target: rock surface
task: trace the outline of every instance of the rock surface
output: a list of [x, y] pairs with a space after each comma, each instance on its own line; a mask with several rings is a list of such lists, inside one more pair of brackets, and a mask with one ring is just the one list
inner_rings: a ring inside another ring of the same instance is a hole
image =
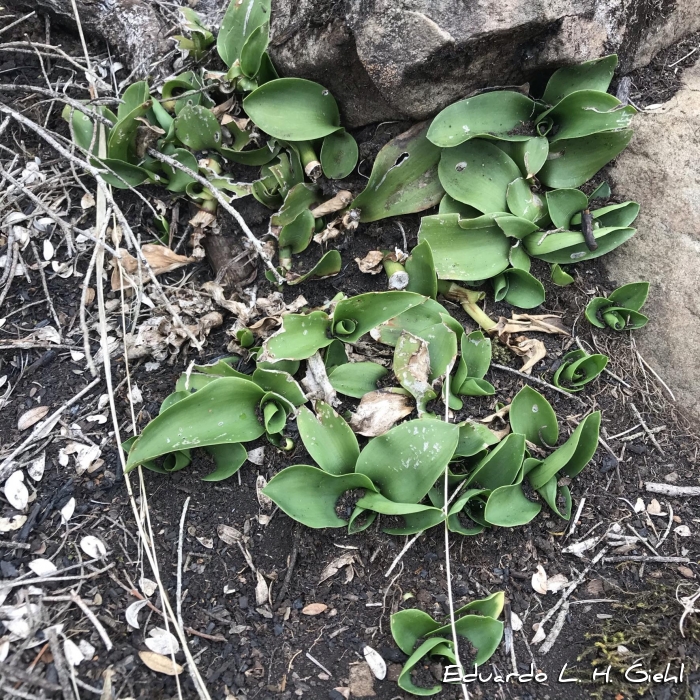
[[697, 283], [700, 266], [700, 135], [700, 63], [685, 72], [685, 87], [659, 109], [635, 117], [635, 135], [628, 149], [620, 156], [611, 172], [617, 194], [642, 203], [641, 212], [636, 224], [639, 233], [624, 245], [603, 259], [610, 277], [622, 283], [644, 280], [651, 281], [649, 300], [642, 310], [651, 319], [647, 327], [633, 334], [639, 351], [670, 387], [681, 404], [700, 418], [700, 291]]
[[[620, 55], [622, 75], [647, 63], [659, 51], [700, 28], [700, 0], [446, 0], [272, 0], [271, 53], [283, 75], [305, 77], [323, 83], [340, 101], [348, 127], [395, 119], [422, 120], [478, 88], [532, 81], [535, 86], [556, 67], [616, 52]], [[138, 77], [157, 76], [169, 70], [169, 62], [160, 60], [172, 46], [174, 12], [166, 11], [153, 0], [76, 0], [85, 31], [105, 38]], [[40, 11], [47, 10], [64, 22], [74, 22], [72, 0], [16, 0], [19, 6]], [[229, 0], [198, 0], [192, 4], [211, 26], [217, 26]]]
[[504, 0], [500, 2], [480, 0], [273, 0], [271, 53], [283, 74], [308, 77], [324, 84], [339, 99], [350, 127], [390, 119], [423, 119], [474, 90], [487, 86], [535, 82], [558, 65], [579, 62], [614, 52], [620, 54], [622, 74], [648, 63], [655, 53], [700, 28], [700, 0], [644, 0], [629, 3], [615, 0]]

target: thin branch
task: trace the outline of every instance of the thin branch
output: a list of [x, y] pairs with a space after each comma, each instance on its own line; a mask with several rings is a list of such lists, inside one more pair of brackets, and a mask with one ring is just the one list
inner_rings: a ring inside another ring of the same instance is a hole
[[579, 397], [572, 393], [559, 388], [552, 384], [536, 377], [532, 376], [513, 368], [494, 363], [491, 363], [490, 367], [515, 374], [528, 381], [538, 384], [561, 394], [566, 397], [574, 400], [585, 406], [585, 402]]

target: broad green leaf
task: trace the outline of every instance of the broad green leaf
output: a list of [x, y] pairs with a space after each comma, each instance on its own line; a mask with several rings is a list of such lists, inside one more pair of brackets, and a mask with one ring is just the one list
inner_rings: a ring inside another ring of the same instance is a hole
[[190, 149], [197, 151], [216, 148], [222, 143], [221, 128], [217, 119], [209, 109], [200, 105], [186, 105], [174, 120], [175, 133], [178, 140]]
[[549, 80], [542, 98], [543, 101], [551, 105], [555, 105], [566, 96], [577, 91], [586, 90], [595, 90], [603, 92], [607, 92], [618, 62], [617, 55], [613, 54], [593, 60], [576, 65], [564, 67], [557, 70]]
[[324, 175], [330, 179], [342, 179], [350, 175], [357, 164], [359, 151], [357, 143], [351, 134], [342, 129], [325, 137], [321, 148], [320, 159]]
[[491, 363], [492, 347], [490, 338], [486, 337], [481, 330], [477, 330], [467, 335], [463, 335], [461, 341], [461, 355], [459, 368], [455, 375], [455, 388], [457, 391], [463, 381], [469, 377], [481, 379], [484, 377]]
[[639, 311], [646, 301], [649, 290], [649, 282], [638, 282], [621, 286], [611, 293], [608, 298], [610, 302], [614, 302], [615, 306], [621, 307], [635, 311]]
[[[215, 381], [219, 378], [215, 376], [194, 373], [190, 374], [184, 373], [177, 379], [175, 387], [177, 392], [184, 392], [193, 393], [201, 389]], [[239, 378], [249, 381], [250, 377], [246, 375], [240, 374]]]
[[646, 325], [649, 319], [644, 315], [633, 310], [619, 307], [612, 306], [605, 309], [601, 315], [606, 325], [616, 331], [639, 329]]
[[585, 385], [601, 374], [607, 364], [609, 358], [601, 354], [588, 355], [585, 351], [579, 349], [568, 352], [562, 358], [562, 363], [555, 373], [553, 379], [554, 385], [570, 392], [580, 391]]
[[440, 214], [459, 214], [460, 218], [475, 218], [481, 216], [481, 212], [473, 207], [458, 201], [446, 194], [445, 194], [440, 201], [438, 212]]
[[285, 198], [284, 203], [280, 210], [272, 216], [270, 221], [272, 226], [285, 226], [290, 224], [296, 220], [301, 213], [309, 211], [311, 206], [321, 202], [321, 194], [316, 186], [305, 183], [300, 183], [290, 189]]
[[127, 117], [133, 111], [150, 99], [149, 88], [147, 81], [139, 81], [128, 86], [122, 95], [121, 100], [117, 109], [117, 119], [121, 120]]
[[132, 447], [127, 464], [127, 472], [143, 463], [167, 453], [186, 448], [201, 447], [226, 443], [252, 441], [261, 436], [264, 430], [256, 415], [257, 405], [264, 395], [263, 390], [251, 381], [226, 377], [220, 378], [175, 404], [148, 424]]
[[499, 442], [499, 438], [490, 430], [484, 425], [467, 420], [459, 425], [459, 439], [457, 447], [455, 451], [455, 457], [470, 457]]
[[356, 398], [362, 398], [366, 393], [377, 390], [377, 382], [388, 374], [388, 370], [375, 362], [349, 362], [334, 368], [329, 375], [329, 380], [334, 389], [339, 393]]
[[247, 114], [260, 129], [273, 137], [290, 141], [304, 141], [322, 138], [340, 129], [340, 119], [337, 104], [329, 91], [317, 83], [299, 78], [281, 78], [266, 83], [255, 90], [243, 100], [243, 106]]
[[539, 181], [551, 188], [577, 188], [590, 179], [603, 167], [623, 151], [631, 139], [633, 134], [631, 129], [601, 132], [579, 138], [559, 140], [550, 145], [550, 151], [547, 161], [538, 174]]
[[[509, 264], [510, 242], [499, 226], [491, 219], [480, 217], [487, 221], [471, 220], [460, 220], [457, 214], [426, 216], [422, 218], [418, 236], [420, 243], [427, 242], [431, 247], [436, 272], [439, 279], [470, 281], [487, 279], [496, 275], [505, 270]], [[466, 224], [475, 225], [474, 222], [481, 223], [483, 227], [466, 229]]]
[[438, 694], [442, 689], [442, 685], [438, 685], [430, 687], [424, 687], [415, 685], [411, 678], [411, 672], [415, 666], [419, 664], [423, 659], [438, 647], [453, 644], [448, 639], [438, 638], [432, 638], [425, 641], [412, 653], [406, 662], [398, 678], [397, 683], [400, 688], [414, 695], [423, 696], [428, 696]]
[[478, 139], [473, 139], [453, 148], [443, 150], [438, 169], [440, 181], [447, 194], [459, 201], [469, 205], [484, 213], [507, 211], [506, 195], [508, 186], [512, 181], [522, 177], [519, 168], [511, 158], [491, 142]]
[[261, 64], [256, 79], [258, 85], [262, 85], [266, 83], [279, 78], [280, 77], [267, 51], [262, 55]]
[[315, 311], [308, 314], [289, 314], [282, 316], [282, 329], [267, 339], [263, 345], [263, 352], [260, 358], [264, 361], [293, 360], [302, 360], [308, 358], [321, 348], [328, 346], [334, 340], [330, 336], [331, 321], [327, 314], [321, 311]]
[[267, 48], [269, 41], [269, 22], [265, 22], [254, 29], [247, 38], [241, 49], [240, 58], [240, 67], [244, 75], [250, 78], [254, 78], [257, 74], [260, 68], [263, 55]]
[[[631, 225], [637, 217], [639, 212], [640, 206], [635, 202], [629, 201], [623, 203], [615, 204], [603, 207], [599, 209], [591, 211], [594, 222], [603, 227], [626, 227]], [[581, 215], [578, 214], [572, 217], [571, 222], [572, 226], [581, 226]]]
[[259, 386], [267, 392], [273, 392], [285, 398], [294, 406], [300, 406], [306, 402], [306, 397], [302, 389], [295, 379], [286, 371], [258, 368], [254, 372], [251, 378]]
[[[107, 168], [102, 174], [103, 179], [110, 185], [119, 189], [126, 189], [137, 186], [149, 179], [149, 174], [145, 169], [117, 159], [109, 158], [105, 158], [98, 161], [96, 158], [95, 164]], [[165, 185], [165, 180], [161, 183]]]
[[217, 151], [228, 160], [244, 165], [255, 166], [260, 166], [268, 164], [278, 155], [280, 148], [278, 144], [272, 145], [272, 140], [268, 144], [256, 149], [238, 151], [227, 147], [219, 147]]
[[533, 489], [541, 489], [553, 477], [561, 471], [571, 477], [576, 476], [581, 471], [594, 455], [598, 444], [598, 439], [601, 417], [600, 411], [590, 414], [580, 423], [566, 442], [544, 460], [541, 464], [530, 471], [527, 477]]
[[[481, 517], [478, 521], [475, 517], [475, 503], [483, 512], [485, 502], [490, 492], [482, 489], [469, 489], [460, 496], [451, 506], [448, 515], [448, 527], [450, 531], [466, 536], [474, 536], [480, 534], [488, 524]], [[460, 515], [466, 516], [472, 523], [470, 526], [466, 526], [460, 519]]]
[[543, 447], [551, 447], [556, 444], [559, 434], [558, 424], [555, 412], [545, 397], [535, 390], [525, 385], [515, 397], [512, 402], [509, 415], [511, 427], [514, 433], [522, 434], [530, 442]]
[[263, 421], [265, 428], [265, 432], [269, 435], [277, 434], [282, 432], [286, 426], [288, 417], [294, 413], [294, 405], [284, 397], [274, 392], [267, 391], [260, 401], [260, 407], [263, 417]]
[[407, 331], [429, 342], [429, 336], [434, 330], [435, 326], [443, 324], [460, 338], [464, 333], [462, 326], [450, 316], [444, 306], [432, 299], [426, 298], [424, 302], [411, 308], [379, 325], [373, 335], [378, 341], [391, 346], [395, 346], [402, 332]]
[[236, 0], [230, 3], [223, 18], [217, 39], [217, 51], [226, 65], [231, 67], [235, 61], [241, 59], [241, 53], [248, 38], [261, 26], [270, 22], [270, 0]]
[[[569, 488], [567, 485], [559, 486], [557, 477], [552, 477], [544, 486], [537, 490], [538, 493], [554, 513], [565, 520], [569, 520], [571, 515], [571, 496]], [[560, 509], [559, 502], [563, 498], [563, 509]]]
[[558, 286], [556, 287], [566, 287], [573, 283], [574, 279], [569, 273], [562, 269], [561, 265], [555, 262], [552, 266], [552, 282]]
[[194, 371], [210, 375], [222, 377], [229, 376], [244, 378], [251, 378], [232, 368], [232, 364], [240, 362], [240, 357], [237, 355], [230, 355], [232, 356], [222, 358], [211, 364], [203, 365], [194, 365]]
[[589, 196], [589, 200], [592, 201], [596, 199], [601, 199], [605, 200], [609, 199], [612, 193], [610, 186], [607, 181], [602, 181]]
[[558, 141], [588, 136], [595, 133], [614, 130], [628, 129], [632, 116], [636, 113], [636, 109], [630, 105], [624, 105], [614, 96], [596, 90], [582, 90], [570, 94], [564, 98], [555, 106], [541, 114], [537, 120], [537, 125], [551, 123], [556, 127], [556, 133], [552, 136], [550, 131], [550, 148], [555, 150], [555, 145]]
[[494, 142], [497, 146], [513, 159], [518, 166], [522, 175], [525, 179], [529, 179], [535, 176], [543, 166], [546, 161], [549, 150], [549, 140], [545, 137], [533, 137], [523, 141], [498, 141]]
[[503, 274], [503, 281], [505, 285], [500, 298], [517, 307], [525, 309], [531, 309], [543, 303], [545, 299], [545, 291], [543, 285], [533, 276], [527, 271], [523, 269], [512, 268], [507, 270]]
[[441, 509], [433, 506], [409, 503], [397, 503], [386, 498], [380, 494], [369, 492], [356, 503], [358, 507], [384, 515], [400, 517], [404, 519], [405, 527], [396, 527], [382, 528], [385, 533], [397, 535], [407, 535], [429, 529], [444, 521], [444, 514]]
[[311, 241], [315, 228], [315, 219], [310, 210], [308, 208], [301, 211], [294, 221], [283, 226], [279, 236], [279, 248], [290, 248], [293, 254], [297, 254], [302, 252], [307, 248]]
[[472, 138], [487, 135], [491, 135], [506, 138], [516, 135], [531, 119], [535, 106], [532, 100], [519, 92], [501, 91], [493, 91], [459, 101], [442, 110], [432, 122], [427, 137], [435, 145], [443, 148], [454, 147]]
[[163, 413], [166, 410], [178, 402], [189, 396], [191, 392], [185, 391], [175, 391], [166, 397], [161, 404], [159, 410], [159, 414]]
[[338, 475], [332, 475], [316, 467], [305, 465], [294, 465], [284, 469], [274, 476], [262, 491], [290, 517], [308, 527], [316, 529], [343, 527], [348, 521], [341, 518], [336, 514], [336, 504], [343, 494], [357, 490], [376, 491], [375, 487], [367, 476], [357, 473]]
[[529, 272], [531, 267], [531, 260], [520, 241], [517, 241], [511, 248], [509, 254], [509, 261], [512, 267]]
[[441, 627], [429, 614], [417, 609], [405, 609], [391, 615], [390, 620], [391, 633], [397, 646], [406, 654], [409, 655], [413, 652], [416, 642], [421, 638], [425, 638], [429, 633], [433, 632]]
[[530, 500], [526, 497], [522, 489], [521, 482], [512, 485], [499, 487], [492, 492], [487, 502], [485, 510], [485, 518], [491, 525], [499, 527], [515, 527], [524, 525], [532, 521], [541, 511], [541, 504]]
[[506, 195], [508, 208], [514, 215], [534, 222], [542, 218], [547, 212], [547, 206], [545, 200], [531, 188], [529, 183], [523, 178], [519, 177], [513, 181], [508, 186]]
[[205, 448], [214, 459], [216, 464], [216, 469], [205, 477], [202, 477], [202, 481], [217, 482], [228, 478], [238, 471], [247, 458], [247, 450], [239, 443], [228, 443], [230, 444], [211, 445]]
[[342, 260], [340, 254], [337, 250], [333, 249], [326, 252], [313, 268], [301, 276], [289, 278], [288, 275], [287, 283], [290, 285], [296, 285], [301, 283], [310, 279], [321, 279], [338, 274], [342, 266]]
[[564, 188], [546, 192], [546, 197], [549, 215], [555, 227], [564, 230], [568, 229], [575, 214], [578, 214], [588, 206], [588, 197], [580, 190], [568, 188]]
[[414, 293], [402, 291], [388, 291], [384, 292], [370, 292], [342, 300], [336, 305], [333, 315], [333, 334], [345, 342], [355, 342], [366, 333], [388, 320], [397, 316], [411, 308], [426, 303], [426, 297]]
[[468, 603], [455, 611], [455, 616], [459, 617], [468, 612], [476, 612], [486, 617], [497, 619], [500, 615], [504, 608], [505, 602], [505, 595], [503, 591], [499, 591], [481, 599], [475, 600]]
[[[478, 615], [466, 615], [456, 620], [454, 627], [458, 635], [466, 638], [476, 650], [476, 655], [474, 661], [477, 665], [482, 665], [493, 655], [501, 641], [503, 630], [503, 623], [490, 617]], [[441, 627], [429, 634], [430, 638], [437, 636], [448, 636], [452, 633], [450, 624]]]
[[[85, 151], [96, 155], [98, 152], [98, 130], [93, 120], [88, 116], [82, 112], [71, 107], [71, 105], [65, 105], [62, 114], [62, 118], [71, 125], [72, 136], [79, 147]], [[110, 128], [106, 127], [105, 135], [108, 137]]]
[[410, 255], [404, 264], [405, 269], [409, 276], [409, 282], [407, 287], [407, 291], [417, 293], [430, 298], [435, 299], [437, 295], [437, 278], [433, 258], [432, 251], [429, 245], [425, 240], [413, 248]]
[[356, 472], [367, 475], [373, 481], [384, 496], [398, 503], [417, 503], [426, 495], [437, 479], [444, 471], [456, 448], [459, 437], [459, 430], [456, 425], [436, 420], [416, 419], [400, 424], [381, 436], [373, 438], [361, 453], [356, 466]]
[[138, 106], [115, 124], [111, 130], [109, 135], [107, 152], [109, 159], [133, 164], [137, 164], [140, 160], [136, 154], [135, 149], [135, 144], [138, 127], [143, 125], [138, 119], [144, 118], [151, 106], [150, 100]]
[[[184, 192], [188, 184], [196, 181], [184, 172], [163, 162], [162, 166], [164, 171], [168, 178], [168, 182], [167, 189], [172, 192]], [[196, 173], [198, 172], [198, 163], [196, 158], [190, 151], [180, 148], [176, 148], [168, 155], [183, 165], [187, 167]]]
[[350, 207], [361, 209], [361, 222], [370, 222], [393, 216], [419, 212], [436, 205], [441, 199], [444, 193], [438, 174], [438, 164], [442, 151], [426, 138], [429, 122], [413, 125], [413, 127], [390, 141], [382, 148], [375, 159], [370, 177], [364, 190], [354, 201]]
[[324, 355], [324, 364], [327, 372], [330, 373], [336, 368], [349, 362], [346, 351], [345, 344], [336, 339], [326, 348]]
[[587, 304], [585, 311], [585, 315], [588, 321], [593, 325], [599, 328], [605, 328], [605, 323], [599, 318], [599, 314], [604, 310], [614, 305], [606, 298], [602, 297], [595, 297]]
[[[172, 111], [177, 115], [186, 105], [199, 105], [202, 101], [204, 93], [196, 91], [203, 87], [198, 77], [193, 72], [189, 71], [165, 82], [162, 89], [163, 107], [168, 111]], [[183, 97], [177, 97], [180, 95], [187, 95]]]
[[437, 396], [428, 379], [430, 372], [430, 358], [428, 350], [428, 343], [414, 335], [404, 331], [396, 344], [393, 361], [393, 371], [401, 386], [415, 398], [419, 417], [426, 412], [426, 404]]
[[297, 423], [302, 441], [309, 454], [323, 470], [331, 474], [346, 474], [354, 471], [356, 461], [360, 453], [355, 435], [343, 418], [329, 405], [319, 400], [315, 405], [316, 415], [305, 407], [300, 408]]
[[493, 489], [513, 483], [523, 462], [525, 449], [525, 436], [520, 434], [512, 433], [505, 438], [490, 452], [478, 462], [467, 481], [467, 485], [475, 483], [486, 489]]
[[593, 234], [598, 244], [598, 249], [592, 251], [587, 247], [584, 237], [580, 232], [566, 231], [547, 235], [537, 232], [530, 235], [523, 239], [528, 253], [532, 256], [551, 263], [568, 264], [596, 258], [613, 250], [633, 236], [637, 230], [633, 228], [613, 228], [594, 229]]
[[493, 216], [495, 222], [505, 235], [519, 240], [532, 233], [539, 230], [538, 224], [526, 219], [505, 213], [500, 213]]

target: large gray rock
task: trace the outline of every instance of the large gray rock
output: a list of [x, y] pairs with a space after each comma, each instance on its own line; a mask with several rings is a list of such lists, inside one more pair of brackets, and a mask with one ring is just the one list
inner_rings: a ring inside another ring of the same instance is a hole
[[663, 0], [630, 2], [616, 0], [273, 0], [271, 52], [282, 74], [308, 77], [324, 84], [338, 98], [350, 126], [391, 119], [423, 119], [474, 90], [486, 86], [518, 84], [540, 78], [543, 73], [563, 64], [579, 62], [617, 51], [620, 56], [622, 73], [648, 63], [656, 52], [700, 28], [700, 0]]
[[603, 259], [611, 277], [622, 283], [644, 280], [651, 281], [650, 298], [642, 311], [651, 318], [649, 325], [634, 334], [640, 352], [666, 382], [683, 405], [700, 417], [700, 292], [698, 271], [700, 266], [700, 107], [700, 64], [685, 73], [685, 87], [659, 110], [635, 116], [635, 135], [629, 147], [618, 159], [612, 172], [616, 193], [641, 203], [641, 212], [636, 224], [639, 232], [630, 241]]

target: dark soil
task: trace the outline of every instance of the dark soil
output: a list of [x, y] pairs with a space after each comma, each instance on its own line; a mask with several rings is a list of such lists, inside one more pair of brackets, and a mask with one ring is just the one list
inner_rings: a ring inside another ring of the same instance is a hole
[[[438, 618], [448, 614], [442, 532], [430, 531], [417, 540], [390, 579], [383, 576], [405, 541], [382, 533], [381, 518], [361, 535], [349, 536], [343, 529], [319, 531], [298, 527], [279, 510], [265, 523], [256, 495], [256, 477], [270, 478], [287, 464], [309, 462], [300, 445], [290, 455], [266, 445], [266, 462], [261, 468], [247, 462], [235, 477], [220, 483], [201, 482], [212, 462], [197, 453], [189, 469], [169, 475], [144, 473], [162, 580], [174, 604], [180, 517], [188, 498], [183, 551], [183, 616], [192, 652], [213, 698], [271, 700], [340, 698], [332, 689], [347, 686], [352, 664], [362, 661], [362, 647], [372, 645], [389, 663], [388, 680], [373, 683], [376, 700], [407, 698], [394, 682], [406, 657], [394, 645], [389, 628], [389, 613], [414, 606]], [[472, 538], [452, 537], [452, 583], [456, 606], [501, 589], [524, 622], [523, 633], [514, 634], [518, 670], [530, 672], [532, 627], [557, 600], [556, 594], [536, 595], [529, 582], [538, 565], [573, 580], [589, 561], [560, 554], [563, 545], [615, 522], [629, 524], [644, 536], [650, 523], [632, 507], [649, 480], [697, 485], [697, 441], [686, 420], [639, 365], [627, 334], [591, 330], [580, 318], [590, 296], [616, 288], [595, 260], [570, 268], [576, 283], [563, 289], [550, 284], [548, 266], [536, 262], [532, 270], [547, 287], [547, 302], [532, 313], [559, 312], [580, 337], [611, 357], [610, 369], [630, 387], [605, 374], [580, 395], [587, 407], [603, 410], [603, 432], [620, 461], [601, 449], [571, 485], [575, 505], [587, 498], [574, 537], [566, 541], [567, 524], [545, 511], [525, 528], [491, 530]], [[115, 648], [108, 653], [82, 612], [60, 600], [42, 603], [42, 626], [61, 621], [67, 635], [90, 639], [98, 653], [76, 669], [80, 679], [99, 690], [106, 667], [112, 666], [114, 698], [178, 698], [176, 679], [147, 670], [139, 659], [145, 626], [160, 625], [157, 612], [142, 610], [140, 631], [126, 626], [124, 612], [137, 599], [130, 593], [142, 575], [136, 531], [110, 424], [92, 423], [87, 417], [108, 412], [97, 404], [103, 385], [64, 414], [62, 436], [55, 431], [44, 445], [48, 464], [26, 527], [0, 541], [2, 585], [25, 573], [31, 560], [51, 556], [59, 568], [78, 563], [81, 553], [74, 543], [85, 533], [98, 535], [108, 547], [110, 570], [81, 582], [80, 594], [106, 628]], [[549, 698], [630, 697], [638, 689], [622, 679], [626, 660], [645, 659], [654, 672], [685, 663], [686, 680], [679, 684], [652, 684], [645, 693], [653, 698], [697, 697], [700, 693], [700, 633], [692, 615], [685, 622], [685, 638], [679, 632], [680, 605], [675, 600], [677, 586], [687, 596], [698, 587], [679, 573], [676, 565], [632, 562], [595, 565], [574, 595], [562, 634], [548, 656], [535, 655], [535, 667], [548, 675], [546, 682], [474, 683], [469, 687], [473, 697]], [[82, 362], [72, 362], [70, 349], [82, 350], [79, 332], [58, 349], [0, 350], [0, 372], [14, 388], [10, 404], [0, 413], [0, 454], [7, 454], [26, 434], [16, 432], [17, 417], [33, 406], [46, 405], [55, 410], [91, 380]], [[404, 247], [401, 225], [409, 248], [415, 245], [419, 216], [406, 216], [365, 226], [337, 243], [345, 265], [337, 277], [283, 289], [288, 301], [303, 292], [311, 307], [325, 303], [340, 291], [349, 295], [385, 287], [385, 277], [360, 274], [353, 260], [376, 248]], [[212, 333], [201, 356], [186, 348], [153, 370], [142, 360], [130, 366], [131, 380], [144, 395], [136, 421], [139, 430], [148, 423], [191, 360], [205, 362], [223, 354], [230, 339], [221, 328]], [[33, 273], [30, 283], [17, 277], [4, 305], [1, 344], [51, 322], [39, 278]], [[667, 67], [698, 43], [682, 42], [634, 76], [632, 98], [639, 107], [664, 100], [678, 87], [676, 69]], [[81, 280], [89, 259], [89, 251], [75, 261], [80, 276], [64, 279], [47, 270], [48, 287], [64, 331], [76, 328]], [[28, 670], [56, 685], [56, 668], [39, 632], [31, 649], [14, 642], [0, 677], [14, 687], [11, 669]], [[512, 373], [489, 371], [497, 396], [469, 399], [455, 419], [492, 414], [496, 403], [509, 403], [524, 382]], [[60, 467], [57, 454], [70, 434], [102, 445], [103, 466], [77, 477], [72, 465]], [[255, 580], [238, 546], [226, 544], [217, 534], [221, 525], [233, 526], [244, 534], [246, 548], [271, 589], [268, 603], [255, 605]], [[2, 80], [40, 84], [37, 61], [29, 55], [0, 55]], [[378, 149], [406, 125], [384, 124], [357, 133], [366, 174]], [[628, 407], [633, 400], [650, 427], [667, 426], [657, 437], [664, 451], [661, 455], [644, 436], [627, 444], [611, 438], [637, 424]], [[154, 238], [150, 214], [139, 199], [119, 192], [119, 200], [144, 243]], [[131, 419], [126, 391], [124, 358], [117, 354], [111, 364], [122, 434], [128, 434]], [[560, 420], [564, 437], [573, 429], [585, 410], [576, 400], [544, 389]], [[13, 125], [1, 139], [5, 146], [53, 161], [55, 155]], [[544, 336], [549, 355], [532, 373], [548, 381], [571, 340]], [[687, 548], [692, 575], [698, 576], [698, 541], [671, 534], [663, 553], [679, 557]], [[238, 207], [257, 235], [266, 234], [268, 211], [248, 197]], [[356, 553], [352, 577], [344, 570], [320, 584], [320, 574], [330, 561], [349, 551]], [[670, 499], [676, 519], [696, 530], [697, 514], [690, 499]], [[588, 680], [602, 662], [613, 664], [609, 683], [560, 683], [559, 673]], [[513, 671], [502, 644], [483, 673]], [[76, 514], [65, 532], [58, 511], [71, 496], [77, 500]], [[193, 286], [212, 278], [206, 263], [187, 269]], [[414, 681], [432, 687], [438, 668], [418, 666]], [[307, 270], [321, 254], [316, 245], [294, 262]], [[38, 41], [43, 38], [43, 22], [31, 21], [21, 27]], [[42, 109], [26, 98], [14, 102], [43, 122]], [[70, 582], [42, 585], [46, 595], [64, 596]], [[71, 55], [81, 55], [73, 37], [54, 36]], [[183, 699], [197, 696], [185, 672], [179, 677]], [[300, 612], [309, 603], [324, 603], [328, 609], [313, 617]], [[510, 316], [512, 309], [504, 304], [487, 304], [488, 314]], [[272, 291], [259, 265], [258, 296]], [[50, 68], [52, 80], [69, 75], [57, 60]], [[48, 126], [66, 135], [56, 107]], [[469, 330], [474, 326], [458, 307], [449, 308]], [[445, 686], [440, 697], [461, 698], [459, 689]], [[292, 561], [294, 566], [284, 597], [277, 600]], [[175, 285], [183, 276], [181, 270], [162, 278]], [[362, 179], [339, 184], [359, 192]], [[168, 193], [142, 190], [171, 204]], [[521, 362], [507, 354], [505, 363], [517, 368]], [[224, 231], [236, 232], [235, 224], [225, 220]], [[665, 519], [653, 518], [656, 528], [665, 529]], [[90, 324], [97, 320], [94, 304], [89, 310]], [[184, 206], [179, 231], [187, 230]], [[79, 216], [79, 191], [72, 214]], [[13, 514], [3, 502], [0, 515]], [[163, 609], [156, 592], [152, 605]], [[697, 54], [676, 66], [682, 70]], [[61, 697], [48, 689], [43, 697]], [[629, 554], [644, 555], [640, 546]]]

